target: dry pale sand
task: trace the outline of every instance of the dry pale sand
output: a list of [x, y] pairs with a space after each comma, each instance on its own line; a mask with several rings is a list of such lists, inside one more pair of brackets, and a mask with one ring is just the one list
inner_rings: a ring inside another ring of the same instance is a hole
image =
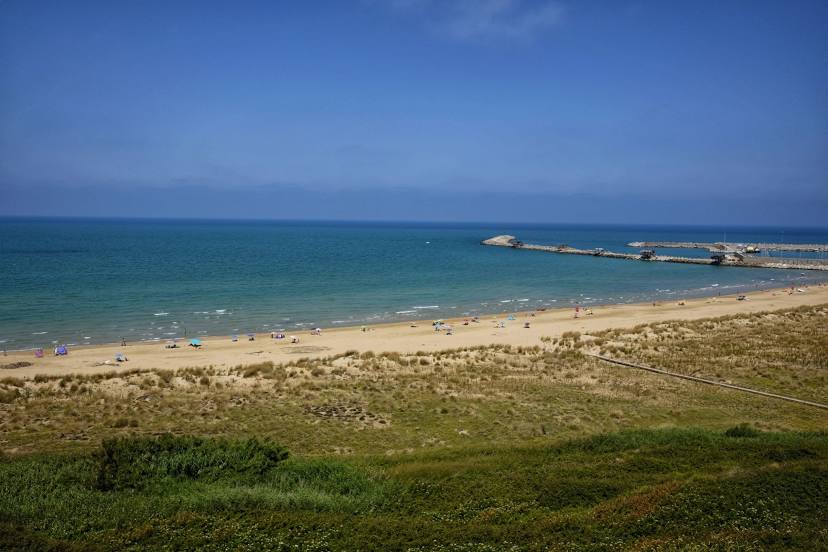
[[[0, 368], [0, 376], [31, 377], [38, 375], [90, 374], [118, 370], [141, 369], [173, 369], [195, 366], [229, 366], [267, 361], [288, 362], [303, 357], [316, 357], [342, 353], [348, 350], [383, 352], [394, 351], [402, 353], [494, 344], [509, 344], [517, 346], [539, 345], [541, 336], [555, 337], [567, 331], [588, 332], [667, 320], [688, 320], [732, 314], [754, 312], [828, 303], [828, 286], [816, 285], [793, 293], [780, 289], [747, 293], [747, 300], [738, 301], [736, 295], [686, 300], [685, 306], [677, 303], [618, 305], [593, 307], [593, 315], [582, 315], [576, 320], [573, 308], [563, 308], [534, 313], [518, 313], [515, 321], [505, 321], [505, 328], [498, 328], [496, 321], [506, 320], [503, 316], [486, 316], [467, 326], [462, 325], [463, 320], [447, 320], [454, 328], [453, 336], [435, 332], [429, 322], [418, 321], [416, 328], [410, 327], [410, 322], [371, 326], [364, 333], [359, 326], [326, 330], [319, 336], [311, 336], [308, 331], [293, 334], [301, 339], [297, 346], [285, 340], [272, 340], [268, 334], [257, 335], [255, 341], [249, 341], [243, 336], [235, 343], [228, 337], [216, 337], [203, 340], [204, 346], [197, 350], [187, 346], [176, 349], [164, 349], [164, 343], [135, 344], [124, 347], [117, 344], [71, 348], [69, 355], [61, 357], [48, 356], [37, 360], [31, 352], [9, 352], [7, 356], [0, 356], [0, 366], [22, 361], [33, 362], [32, 366], [14, 369]], [[124, 352], [130, 360], [122, 363], [113, 363], [117, 352]], [[526, 321], [530, 321], [530, 329], [523, 328]]]

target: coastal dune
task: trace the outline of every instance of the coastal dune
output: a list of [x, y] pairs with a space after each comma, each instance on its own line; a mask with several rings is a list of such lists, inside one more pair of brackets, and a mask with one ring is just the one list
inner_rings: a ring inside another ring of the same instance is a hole
[[[359, 327], [340, 328], [323, 331], [321, 335], [310, 335], [307, 331], [294, 333], [300, 338], [299, 344], [291, 344], [289, 339], [274, 340], [267, 334], [257, 335], [255, 340], [232, 342], [228, 336], [207, 338], [200, 349], [189, 348], [184, 341], [178, 349], [166, 349], [163, 342], [121, 345], [113, 344], [72, 348], [67, 356], [54, 357], [49, 354], [38, 360], [31, 351], [16, 351], [0, 357], [0, 377], [33, 377], [39, 374], [55, 375], [104, 373], [116, 370], [173, 369], [198, 366], [234, 366], [266, 361], [289, 362], [302, 357], [314, 358], [343, 353], [349, 350], [405, 353], [497, 344], [521, 346], [538, 345], [541, 337], [556, 337], [567, 331], [589, 332], [668, 320], [687, 320], [828, 303], [828, 286], [818, 285], [804, 288], [801, 292], [782, 289], [751, 292], [742, 302], [734, 295], [702, 298], [673, 302], [595, 306], [589, 316], [580, 311], [578, 319], [572, 307], [532, 312], [516, 313], [515, 320], [505, 320], [504, 316], [482, 316], [480, 322], [463, 325], [463, 319], [446, 320], [453, 328], [452, 335], [436, 332], [429, 321], [406, 322], [370, 326], [364, 331]], [[116, 353], [124, 353], [129, 361], [118, 363], [114, 362]], [[29, 364], [22, 367], [10, 368], [20, 364]]]

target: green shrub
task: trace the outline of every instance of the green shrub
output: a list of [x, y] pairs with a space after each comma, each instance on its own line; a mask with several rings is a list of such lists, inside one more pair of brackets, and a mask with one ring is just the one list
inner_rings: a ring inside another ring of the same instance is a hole
[[759, 436], [761, 432], [751, 427], [746, 424], [740, 424], [740, 425], [731, 427], [725, 431], [725, 436], [730, 437], [755, 437]]
[[130, 488], [143, 488], [170, 478], [179, 479], [202, 479], [213, 480], [236, 476], [260, 476], [274, 468], [288, 457], [288, 451], [273, 443], [255, 438], [240, 440], [215, 439], [187, 436], [175, 436], [169, 434], [158, 437], [128, 437], [103, 440], [98, 469], [97, 486], [103, 490]]

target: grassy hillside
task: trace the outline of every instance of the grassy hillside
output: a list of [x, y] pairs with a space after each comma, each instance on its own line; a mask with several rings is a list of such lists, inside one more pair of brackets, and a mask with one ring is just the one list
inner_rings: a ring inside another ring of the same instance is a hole
[[674, 429], [624, 432], [590, 437], [547, 446], [446, 450], [392, 458], [374, 457], [347, 460], [296, 457], [261, 472], [239, 471], [232, 462], [205, 478], [150, 470], [140, 487], [101, 488], [98, 480], [104, 454], [34, 455], [0, 463], [0, 525], [3, 535], [1, 548], [108, 549], [155, 547], [206, 549], [348, 550], [431, 549], [458, 550], [532, 550], [559, 549], [609, 550], [621, 547], [664, 550], [691, 548], [733, 550], [786, 549], [817, 550], [828, 538], [828, 435], [811, 433], [718, 432]]
[[409, 550], [819, 550], [828, 537], [828, 411], [604, 364], [582, 353], [589, 351], [824, 402], [828, 374], [828, 308], [813, 308], [685, 323], [658, 324], [591, 335], [570, 334], [527, 348], [489, 347], [446, 351], [438, 354], [356, 353], [279, 365], [264, 363], [227, 368], [195, 367], [175, 373], [163, 370], [84, 377], [38, 377], [34, 381], [0, 380], [0, 549]]

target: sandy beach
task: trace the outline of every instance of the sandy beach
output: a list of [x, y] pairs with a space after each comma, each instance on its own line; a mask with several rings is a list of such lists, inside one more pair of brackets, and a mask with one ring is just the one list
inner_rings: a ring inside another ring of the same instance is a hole
[[[188, 340], [179, 340], [179, 349], [166, 349], [164, 342], [113, 344], [70, 348], [68, 356], [53, 356], [51, 350], [46, 350], [44, 358], [35, 358], [32, 351], [16, 351], [0, 357], [0, 367], [27, 361], [31, 365], [18, 368], [0, 368], [0, 377], [33, 377], [38, 374], [58, 375], [103, 373], [115, 370], [170, 369], [199, 366], [235, 366], [265, 361], [286, 362], [303, 357], [312, 358], [342, 353], [349, 350], [411, 352], [496, 344], [508, 344], [518, 346], [537, 345], [544, 336], [556, 337], [567, 331], [588, 332], [667, 320], [688, 320], [734, 314], [764, 311], [828, 303], [828, 286], [816, 285], [791, 293], [789, 288], [750, 292], [742, 302], [734, 295], [700, 298], [679, 302], [596, 306], [589, 315], [581, 311], [577, 319], [572, 307], [542, 311], [516, 313], [513, 321], [502, 315], [481, 316], [479, 322], [463, 325], [463, 318], [446, 320], [453, 328], [452, 334], [436, 332], [429, 321], [405, 322], [368, 326], [364, 332], [360, 326], [322, 330], [322, 335], [311, 335], [308, 330], [288, 332], [287, 336], [296, 335], [300, 341], [293, 345], [289, 339], [275, 340], [268, 334], [257, 334], [253, 342], [243, 335], [234, 343], [229, 336], [206, 337], [200, 350], [187, 346]], [[124, 353], [129, 361], [117, 363], [113, 360], [118, 352]]]

